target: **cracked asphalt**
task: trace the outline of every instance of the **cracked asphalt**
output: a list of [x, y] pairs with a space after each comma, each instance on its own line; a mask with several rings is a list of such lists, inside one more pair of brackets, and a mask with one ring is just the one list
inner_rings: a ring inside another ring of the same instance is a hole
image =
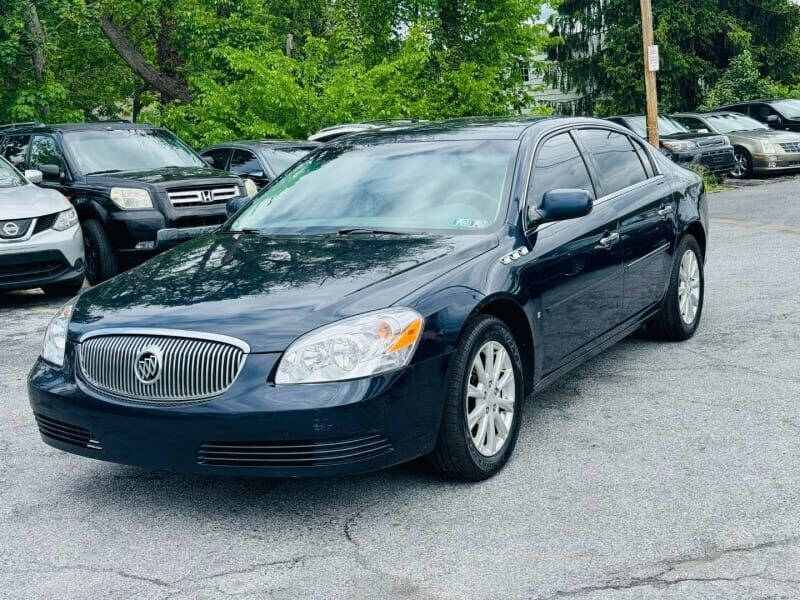
[[42, 333], [58, 303], [35, 292], [0, 294], [0, 403], [0, 598], [286, 598], [407, 598], [411, 599], [504, 598], [557, 599], [800, 598], [800, 179], [785, 179], [714, 194], [710, 199], [712, 217], [705, 312], [698, 335], [685, 344], [658, 344], [639, 332], [529, 401], [515, 458], [497, 478], [475, 485], [440, 481], [419, 462], [366, 476], [337, 479], [283, 480], [199, 477], [106, 464], [62, 453], [41, 443], [26, 400], [25, 377], [40, 348]]

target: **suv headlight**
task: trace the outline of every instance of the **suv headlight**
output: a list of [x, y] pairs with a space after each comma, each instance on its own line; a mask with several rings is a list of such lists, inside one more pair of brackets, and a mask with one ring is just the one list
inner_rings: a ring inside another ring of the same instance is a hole
[[253, 180], [248, 178], [243, 180], [245, 193], [249, 198], [253, 198], [258, 192], [257, 186]]
[[71, 207], [68, 209], [60, 212], [52, 226], [52, 229], [59, 231], [67, 230], [77, 224], [78, 220], [77, 212]]
[[682, 152], [689, 151], [693, 149], [698, 148], [696, 142], [690, 141], [662, 140], [662, 143], [665, 147], [674, 152]]
[[57, 366], [62, 367], [64, 363], [64, 359], [67, 330], [77, 298], [76, 296], [60, 308], [58, 312], [50, 322], [45, 333], [43, 347], [41, 355], [44, 360]]
[[113, 187], [110, 192], [110, 198], [118, 207], [125, 210], [153, 208], [152, 200], [147, 190], [139, 188], [123, 188]]
[[357, 379], [401, 368], [408, 364], [422, 335], [424, 320], [420, 314], [411, 309], [397, 307], [368, 313], [336, 322], [320, 328], [302, 336], [292, 343], [281, 358], [275, 379], [276, 384], [316, 383]]
[[765, 141], [760, 142], [762, 152], [766, 154], [774, 154], [780, 151], [779, 147], [775, 144]]

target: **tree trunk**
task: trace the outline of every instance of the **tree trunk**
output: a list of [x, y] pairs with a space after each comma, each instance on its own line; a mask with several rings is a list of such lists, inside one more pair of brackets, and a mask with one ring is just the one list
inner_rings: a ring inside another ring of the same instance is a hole
[[178, 100], [185, 103], [191, 102], [192, 96], [186, 84], [176, 78], [164, 74], [148, 63], [144, 56], [131, 42], [122, 30], [114, 24], [109, 15], [102, 15], [100, 19], [100, 25], [103, 32], [117, 52], [135, 73], [150, 87], [161, 94], [165, 101]]
[[45, 53], [44, 51], [46, 39], [41, 23], [39, 19], [37, 10], [33, 0], [26, 0], [26, 22], [30, 34], [33, 49], [32, 54], [32, 59], [35, 79], [38, 84], [42, 83], [45, 59]]

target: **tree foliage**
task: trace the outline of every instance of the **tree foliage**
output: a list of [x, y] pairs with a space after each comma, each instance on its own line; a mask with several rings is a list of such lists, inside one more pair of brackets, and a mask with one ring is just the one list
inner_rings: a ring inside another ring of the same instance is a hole
[[[504, 114], [529, 108], [533, 102], [522, 83], [519, 65], [541, 47], [547, 35], [542, 26], [533, 24], [542, 0], [121, 0], [7, 0], [0, 10], [0, 68], [4, 81], [0, 93], [0, 121], [39, 119], [48, 121], [130, 117], [166, 124], [195, 145], [240, 137], [303, 137], [323, 126], [345, 121], [388, 118], [435, 118], [477, 114]], [[37, 36], [30, 26], [30, 7], [35, 7], [43, 35]], [[43, 58], [41, 76], [34, 76], [36, 51]]]
[[[761, 66], [760, 74], [784, 85], [792, 84], [800, 74], [800, 7], [788, 0], [659, 0], [653, 3], [655, 42], [660, 46], [661, 70], [658, 75], [659, 102], [663, 110], [693, 110], [703, 102], [708, 91], [718, 80], [734, 58], [747, 49], [753, 61]], [[602, 114], [640, 112], [644, 109], [643, 57], [639, 3], [628, 0], [562, 0], [552, 33], [557, 44], [551, 49], [551, 58], [557, 62], [553, 82], [565, 89], [575, 88], [584, 97], [582, 110]]]

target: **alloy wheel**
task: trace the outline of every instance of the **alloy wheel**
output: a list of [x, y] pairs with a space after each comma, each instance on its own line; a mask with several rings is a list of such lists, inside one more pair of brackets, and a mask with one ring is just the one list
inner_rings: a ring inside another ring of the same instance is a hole
[[700, 304], [701, 285], [700, 280], [700, 271], [697, 257], [691, 249], [687, 249], [681, 259], [679, 274], [678, 301], [680, 315], [686, 325], [691, 325], [695, 320]]
[[511, 358], [503, 345], [494, 341], [489, 341], [482, 346], [474, 358], [469, 374], [466, 397], [467, 426], [473, 445], [481, 455], [489, 457], [498, 454], [504, 447], [509, 437], [514, 417], [515, 403], [515, 376]]
[[736, 152], [734, 158], [734, 167], [732, 171], [733, 176], [738, 178], [743, 177], [748, 173], [749, 167], [749, 160], [747, 156], [742, 152]]

